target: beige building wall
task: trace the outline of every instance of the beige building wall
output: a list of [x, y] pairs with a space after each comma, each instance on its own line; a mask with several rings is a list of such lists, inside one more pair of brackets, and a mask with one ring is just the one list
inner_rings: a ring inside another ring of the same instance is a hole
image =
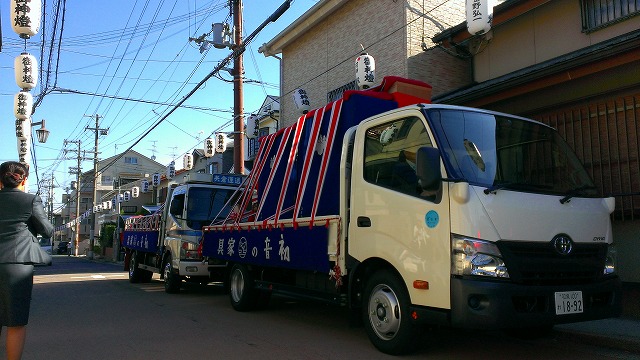
[[474, 60], [475, 81], [481, 82], [561, 56], [635, 30], [640, 28], [640, 17], [637, 16], [590, 33], [582, 33], [580, 1], [571, 0], [553, 0], [524, 14], [514, 21], [510, 21], [494, 27], [491, 32], [474, 47], [477, 51]]

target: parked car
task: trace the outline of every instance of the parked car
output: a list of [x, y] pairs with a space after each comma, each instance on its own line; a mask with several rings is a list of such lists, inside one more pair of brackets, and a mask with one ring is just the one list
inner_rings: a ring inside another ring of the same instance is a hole
[[69, 247], [70, 242], [66, 241], [60, 241], [57, 248], [57, 254], [68, 254], [69, 250], [70, 245]]
[[[46, 252], [50, 255], [52, 255], [53, 251], [53, 247], [52, 242], [50, 238], [46, 238], [39, 236], [37, 237], [40, 247]], [[50, 263], [46, 265], [51, 265], [51, 263]]]
[[38, 236], [38, 241], [42, 249], [46, 251], [49, 255], [52, 255], [53, 250], [52, 247], [52, 243], [50, 238], [45, 238]]

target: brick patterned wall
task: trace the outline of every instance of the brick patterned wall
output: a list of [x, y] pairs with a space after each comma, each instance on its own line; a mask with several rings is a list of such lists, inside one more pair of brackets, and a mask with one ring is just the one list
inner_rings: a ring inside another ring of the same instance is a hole
[[438, 1], [426, 0], [408, 0], [406, 7], [407, 28], [406, 26], [408, 77], [424, 81], [433, 86], [433, 95], [439, 95], [466, 86], [472, 82], [472, 63], [470, 58], [461, 58], [452, 53], [437, 47], [431, 40], [435, 35], [465, 21], [465, 0]]
[[292, 125], [299, 115], [295, 111], [291, 93], [298, 87], [305, 88], [311, 100], [311, 107], [316, 108], [325, 105], [327, 93], [348, 83], [355, 79], [354, 62], [361, 50], [360, 44], [364, 45], [366, 51], [376, 59], [376, 77], [379, 82], [384, 76], [391, 75], [415, 78], [431, 84], [436, 94], [452, 90], [470, 82], [471, 68], [467, 60], [457, 58], [437, 48], [425, 52], [422, 48], [423, 34], [428, 48], [434, 48], [430, 38], [445, 29], [464, 21], [464, 0], [350, 0], [341, 8], [284, 49], [283, 54], [283, 77], [281, 106], [282, 126]]
[[365, 45], [366, 51], [376, 59], [376, 75], [379, 80], [382, 74], [390, 74], [406, 76], [406, 64], [403, 60], [405, 51], [403, 45], [404, 31], [397, 31], [389, 35], [389, 29], [399, 28], [403, 21], [403, 3], [390, 0], [354, 0], [349, 2], [333, 14], [309, 31], [283, 51], [283, 77], [281, 107], [283, 118], [282, 126], [291, 125], [299, 115], [295, 113], [291, 92], [298, 87], [303, 87], [307, 92], [311, 100], [311, 107], [315, 108], [325, 105], [327, 92], [353, 81], [355, 77], [354, 62], [361, 49], [360, 44]]

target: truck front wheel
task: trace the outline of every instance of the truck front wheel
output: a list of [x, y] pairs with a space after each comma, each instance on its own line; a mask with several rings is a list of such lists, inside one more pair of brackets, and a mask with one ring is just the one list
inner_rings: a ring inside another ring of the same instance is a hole
[[413, 351], [419, 342], [418, 336], [418, 328], [410, 322], [409, 308], [410, 302], [408, 293], [404, 284], [398, 276], [388, 271], [378, 270], [369, 280], [365, 288], [365, 296], [363, 300], [363, 320], [368, 337], [375, 347], [382, 352], [393, 355], [405, 354]]
[[181, 281], [179, 274], [176, 274], [172, 267], [172, 260], [170, 255], [166, 261], [163, 270], [164, 283], [165, 293], [176, 293], [180, 291]]

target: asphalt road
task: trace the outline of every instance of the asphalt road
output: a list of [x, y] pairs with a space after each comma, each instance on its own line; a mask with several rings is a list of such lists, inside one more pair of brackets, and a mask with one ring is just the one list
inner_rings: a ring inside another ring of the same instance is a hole
[[[83, 258], [56, 256], [52, 267], [37, 267], [24, 360], [53, 359], [156, 359], [388, 359], [393, 358], [377, 351], [369, 342], [363, 328], [348, 326], [346, 309], [309, 302], [273, 297], [269, 309], [247, 313], [236, 312], [231, 307], [227, 296], [219, 286], [189, 286], [179, 294], [166, 294], [157, 276], [149, 284], [130, 284], [121, 265], [89, 261]], [[637, 355], [567, 341], [555, 336], [532, 340], [517, 338], [501, 332], [490, 332], [430, 329], [418, 340], [422, 344], [417, 353], [403, 358], [410, 359], [581, 359], [635, 359]], [[0, 358], [4, 358], [4, 331], [0, 348]]]

